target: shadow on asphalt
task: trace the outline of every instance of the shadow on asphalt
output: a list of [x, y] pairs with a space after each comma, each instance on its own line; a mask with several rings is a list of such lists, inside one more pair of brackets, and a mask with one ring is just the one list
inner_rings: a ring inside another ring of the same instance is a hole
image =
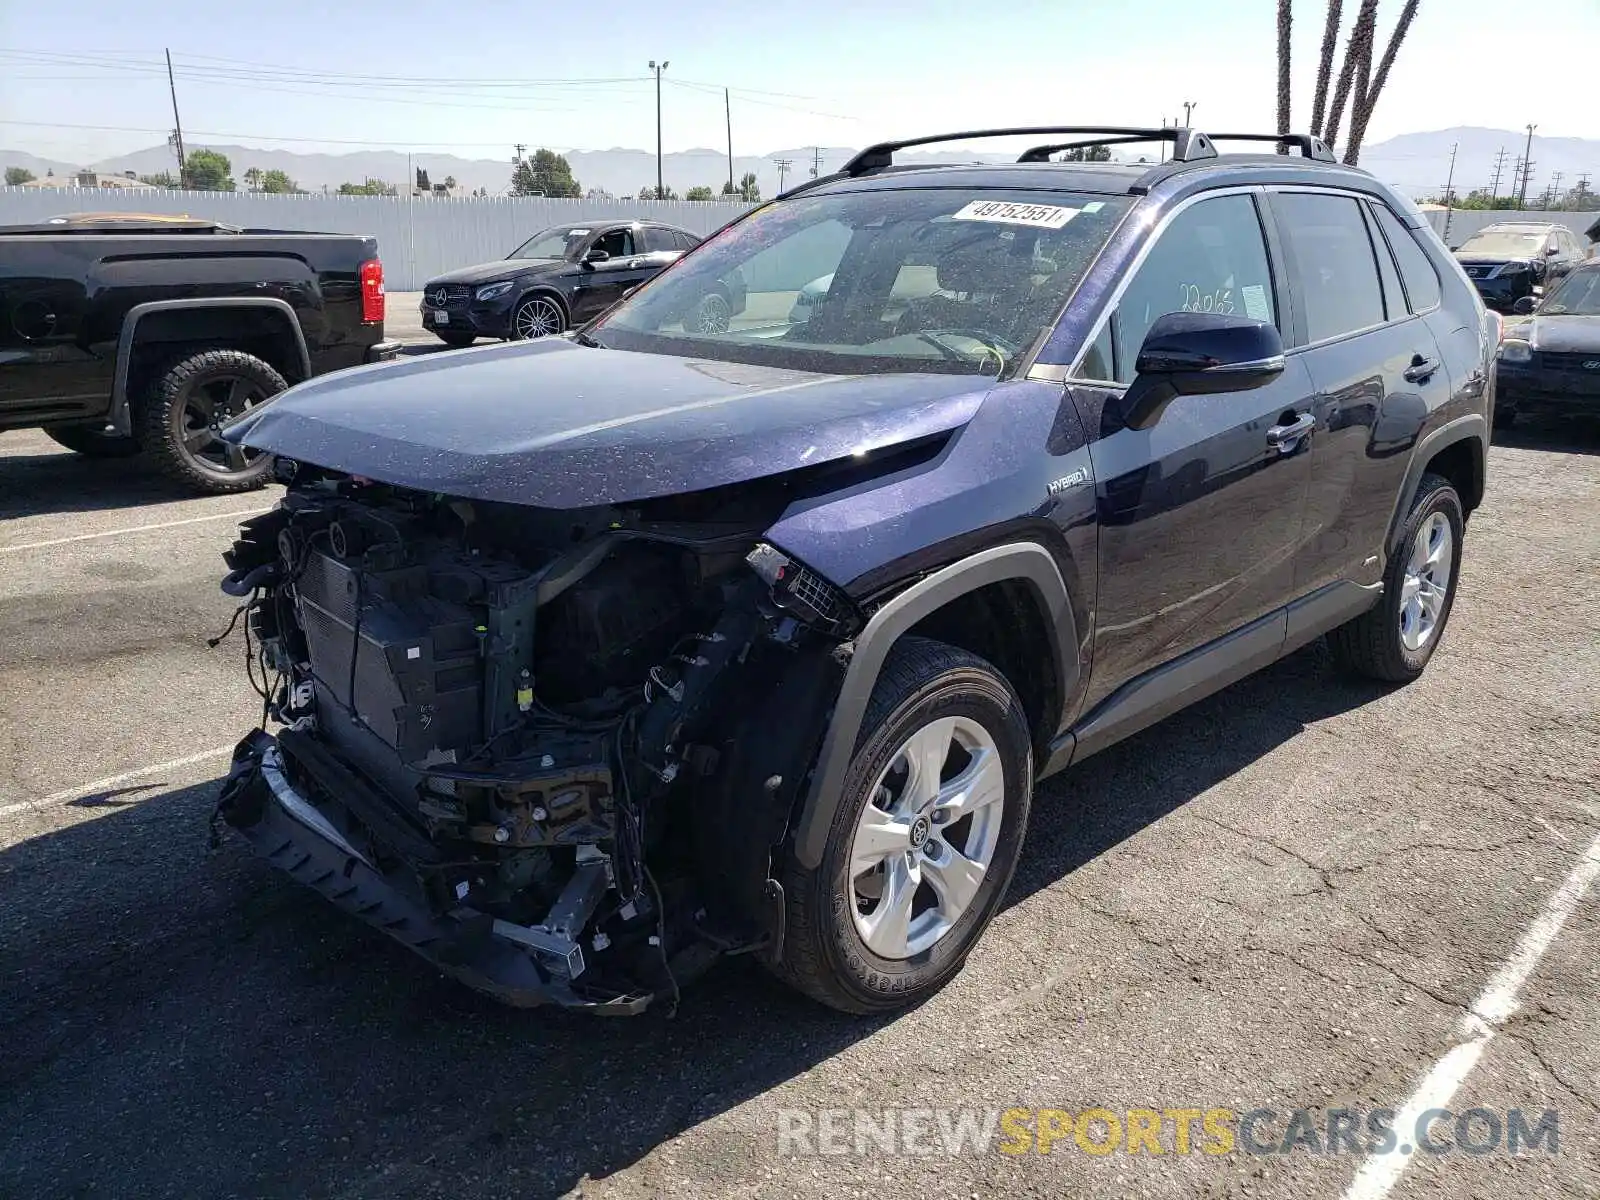
[[[504, 1009], [469, 992], [257, 862], [236, 839], [208, 855], [204, 839], [215, 783], [170, 791], [0, 853], [6, 903], [0, 906], [0, 1045], [0, 1193], [15, 1195], [553, 1195], [628, 1167], [677, 1134], [792, 1079], [894, 1020], [840, 1017], [787, 992], [746, 960], [728, 961], [688, 991], [678, 1015], [613, 1020]], [[1296, 655], [1072, 770], [1043, 787], [1009, 905], [1047, 887], [1321, 720], [1372, 701], [1382, 689], [1336, 680], [1319, 645]], [[675, 1176], [702, 1177], [713, 1168], [678, 1161]], [[763, 1126], [747, 1131], [758, 1147], [775, 1134]]]
[[196, 494], [169, 480], [136, 459], [93, 460], [62, 449], [0, 456], [0, 521], [50, 513], [89, 512], [139, 508], [146, 505], [195, 498]]
[[1493, 445], [1513, 448], [1595, 455], [1600, 454], [1600, 410], [1594, 417], [1550, 418], [1521, 417], [1510, 429], [1494, 429], [1492, 436]]

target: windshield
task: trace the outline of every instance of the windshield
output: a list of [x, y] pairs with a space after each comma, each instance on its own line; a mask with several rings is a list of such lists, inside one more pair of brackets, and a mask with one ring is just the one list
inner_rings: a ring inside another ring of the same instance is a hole
[[592, 231], [585, 227], [560, 226], [549, 229], [538, 234], [512, 252], [508, 257], [514, 259], [568, 260], [575, 259], [578, 251]]
[[840, 373], [921, 371], [1010, 377], [1041, 332], [1051, 323], [1132, 201], [1084, 194], [956, 189], [877, 190], [801, 197], [772, 204], [720, 233], [623, 303], [593, 331], [604, 346]]
[[1570, 273], [1538, 309], [1543, 314], [1600, 315], [1600, 269], [1591, 269]]
[[1459, 253], [1505, 256], [1510, 257], [1535, 257], [1541, 253], [1546, 239], [1544, 233], [1504, 230], [1483, 230], [1467, 239], [1459, 248]]

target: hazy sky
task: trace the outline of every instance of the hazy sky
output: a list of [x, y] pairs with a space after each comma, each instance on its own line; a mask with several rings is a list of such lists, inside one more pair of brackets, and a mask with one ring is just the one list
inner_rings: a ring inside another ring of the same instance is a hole
[[[1275, 0], [1007, 0], [1003, 3], [885, 0], [684, 0], [548, 6], [494, 0], [344, 0], [56, 0], [46, 5], [0, 0], [0, 146], [84, 162], [159, 142], [172, 122], [161, 50], [173, 51], [184, 130], [195, 141], [230, 141], [308, 151], [379, 147], [509, 158], [513, 143], [587, 149], [654, 146], [654, 86], [646, 62], [669, 59], [663, 121], [667, 150], [725, 146], [721, 86], [731, 86], [735, 152], [752, 155], [808, 144], [859, 145], [876, 138], [987, 125], [1061, 122], [1156, 123], [1193, 99], [1201, 129], [1268, 130], [1274, 123]], [[1516, 127], [1536, 121], [1541, 136], [1600, 136], [1593, 81], [1566, 54], [1600, 45], [1600, 0], [1547, 0], [1525, 7], [1498, 0], [1424, 0], [1373, 122], [1368, 139], [1456, 125]], [[1296, 128], [1305, 128], [1325, 5], [1322, 0], [1296, 0]], [[1381, 47], [1402, 0], [1382, 0]], [[1348, 22], [1358, 0], [1344, 0]]]

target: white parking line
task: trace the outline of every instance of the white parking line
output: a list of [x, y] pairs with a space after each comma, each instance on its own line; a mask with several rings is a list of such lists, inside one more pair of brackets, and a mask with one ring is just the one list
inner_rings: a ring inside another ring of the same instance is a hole
[[[1402, 1138], [1428, 1109], [1447, 1107], [1502, 1025], [1518, 1007], [1518, 994], [1566, 922], [1600, 874], [1600, 836], [1596, 837], [1482, 990], [1456, 1028], [1461, 1040], [1434, 1065], [1396, 1116], [1392, 1127]], [[1344, 1200], [1383, 1200], [1399, 1180], [1411, 1156], [1391, 1153], [1369, 1157], [1344, 1194]]]
[[271, 510], [265, 507], [237, 512], [228, 512], [134, 526], [10, 546], [0, 546], [0, 554], [14, 553], [128, 534], [171, 528], [205, 522], [229, 519], [241, 520]]
[[40, 799], [0, 806], [0, 818], [30, 810], [41, 810], [50, 806], [111, 789], [143, 777], [196, 764], [231, 754], [235, 746], [230, 743], [181, 758], [140, 768], [94, 781], [48, 795]]

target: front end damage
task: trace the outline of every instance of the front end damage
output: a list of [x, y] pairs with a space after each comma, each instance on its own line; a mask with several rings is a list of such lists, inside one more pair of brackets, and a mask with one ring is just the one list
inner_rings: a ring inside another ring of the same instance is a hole
[[792, 496], [781, 479], [626, 505], [560, 511], [426, 493], [285, 461], [292, 482], [280, 506], [243, 524], [223, 589], [239, 597], [253, 680], [263, 698], [263, 726], [239, 744], [217, 813], [268, 861], [470, 986], [513, 1005], [553, 1004], [605, 1013], [637, 1013], [724, 953], [778, 952], [784, 908], [772, 866], [821, 735], [859, 614], [841, 591], [760, 538]]

